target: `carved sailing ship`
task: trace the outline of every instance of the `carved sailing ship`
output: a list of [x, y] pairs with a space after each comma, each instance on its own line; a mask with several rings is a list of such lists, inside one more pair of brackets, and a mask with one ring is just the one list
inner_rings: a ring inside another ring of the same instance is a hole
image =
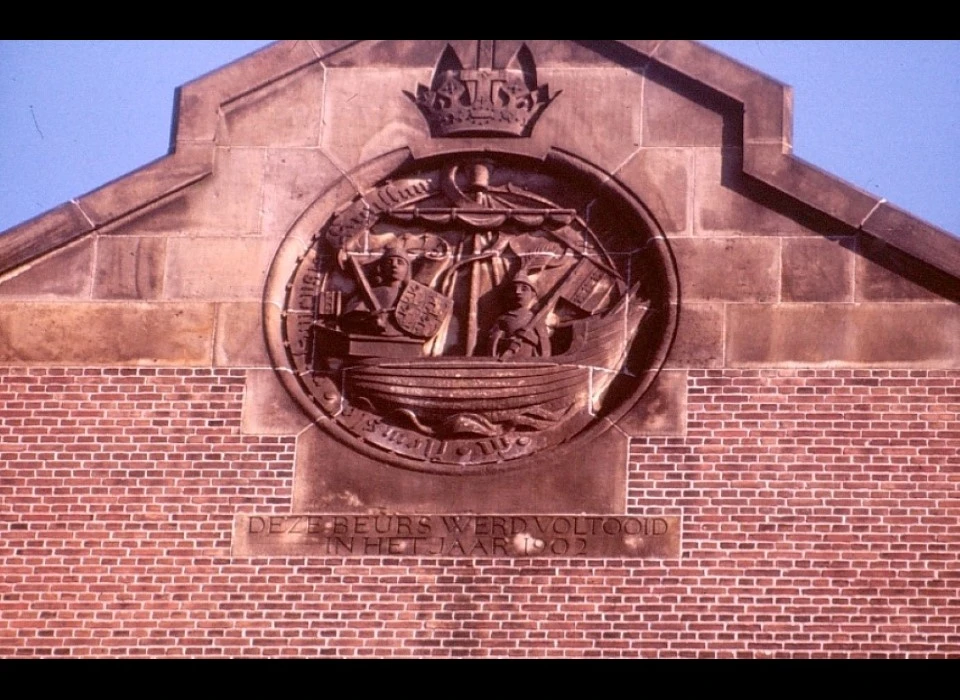
[[553, 428], [584, 408], [592, 413], [599, 409], [605, 392], [622, 367], [648, 307], [627, 284], [576, 210], [563, 208], [510, 182], [497, 188], [490, 185], [490, 163], [469, 163], [466, 188], [457, 185], [458, 167], [450, 166], [434, 181], [419, 179], [390, 182], [334, 219], [325, 232], [339, 272], [325, 277], [317, 297], [312, 349], [315, 371], [338, 374], [346, 401], [429, 436], [489, 436]]
[[610, 173], [574, 153], [524, 141], [559, 94], [540, 81], [531, 49], [522, 44], [506, 62], [484, 41], [466, 61], [449, 44], [440, 56], [431, 81], [405, 94], [423, 116], [432, 139], [414, 149], [391, 151], [347, 174], [305, 210], [288, 233], [275, 258], [264, 299], [264, 323], [270, 352], [281, 382], [320, 429], [365, 457], [410, 470], [441, 474], [482, 474], [534, 464], [547, 451], [597, 437], [633, 408], [655, 380], [676, 330], [678, 285], [669, 245], [648, 209]]

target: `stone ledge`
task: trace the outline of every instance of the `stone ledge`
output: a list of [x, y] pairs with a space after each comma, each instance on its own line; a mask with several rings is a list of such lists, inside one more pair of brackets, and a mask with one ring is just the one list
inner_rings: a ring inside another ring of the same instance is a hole
[[0, 273], [5, 272], [134, 212], [173, 195], [212, 174], [213, 147], [187, 147], [120, 178], [72, 202], [67, 203], [6, 232], [0, 234]]
[[784, 153], [781, 145], [773, 143], [754, 143], [746, 142], [744, 146], [743, 172], [789, 194], [800, 201], [856, 228], [876, 205], [879, 199], [794, 156]]
[[8, 230], [0, 236], [0, 272], [5, 272], [32, 260], [93, 230], [94, 226], [84, 215], [79, 206], [74, 202], [68, 202]]
[[727, 306], [725, 349], [726, 365], [730, 367], [825, 366], [901, 366], [921, 368], [960, 368], [960, 306], [950, 304], [908, 303], [842, 304], [812, 303], [808, 304], [731, 304]]
[[215, 305], [206, 303], [149, 303], [117, 302], [39, 303], [21, 302], [17, 303], [0, 303], [0, 362], [11, 365], [37, 363], [41, 364], [130, 365], [168, 365], [207, 366], [211, 364]]
[[960, 277], [960, 240], [951, 234], [920, 219], [889, 203], [881, 203], [863, 222], [861, 226], [862, 230], [925, 262], [956, 277]]

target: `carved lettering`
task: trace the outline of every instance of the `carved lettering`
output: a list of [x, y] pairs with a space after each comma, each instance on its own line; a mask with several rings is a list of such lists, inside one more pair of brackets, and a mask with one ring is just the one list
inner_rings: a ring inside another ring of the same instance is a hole
[[669, 558], [679, 556], [679, 530], [677, 517], [533, 515], [295, 514], [291, 515], [240, 516], [234, 531], [235, 548], [252, 554], [343, 555], [387, 556], [394, 555], [480, 557], [553, 556], [560, 557], [648, 557]]

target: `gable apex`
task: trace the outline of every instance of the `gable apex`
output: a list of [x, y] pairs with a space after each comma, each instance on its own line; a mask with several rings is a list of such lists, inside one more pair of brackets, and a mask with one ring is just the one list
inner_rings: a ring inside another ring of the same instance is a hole
[[[485, 42], [320, 41], [281, 41], [184, 85], [177, 92], [176, 120], [170, 154], [132, 173], [7, 231], [0, 238], [0, 269], [6, 271], [69, 242], [175, 196], [207, 177], [214, 166], [213, 150], [223, 135], [223, 115], [305, 70], [330, 71], [400, 64], [431, 70], [439, 50], [448, 43], [466, 53]], [[668, 40], [529, 42], [543, 67], [613, 63], [641, 74], [650, 70], [670, 71], [737, 104], [742, 112], [742, 173], [839, 222], [872, 236], [953, 276], [960, 276], [960, 247], [953, 235], [792, 155], [792, 95], [790, 87], [696, 42]], [[524, 42], [489, 42], [502, 57]]]

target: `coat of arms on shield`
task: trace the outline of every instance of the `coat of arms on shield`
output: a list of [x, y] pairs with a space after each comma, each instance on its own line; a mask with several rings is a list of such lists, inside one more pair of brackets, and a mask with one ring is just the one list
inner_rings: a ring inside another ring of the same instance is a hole
[[399, 298], [394, 312], [397, 325], [412, 337], [427, 339], [436, 335], [449, 316], [453, 306], [453, 300], [414, 280], [410, 280]]

